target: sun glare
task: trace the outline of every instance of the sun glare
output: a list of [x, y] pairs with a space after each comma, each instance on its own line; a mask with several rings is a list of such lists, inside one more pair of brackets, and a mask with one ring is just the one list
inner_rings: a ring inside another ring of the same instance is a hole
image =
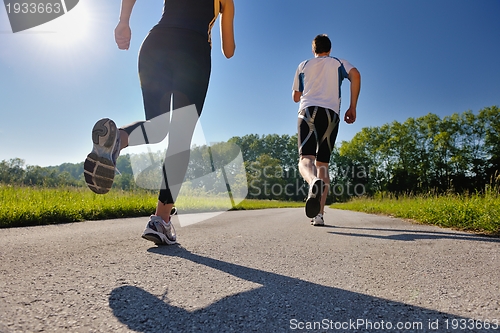
[[[99, 32], [103, 24], [102, 16], [99, 12], [98, 6], [92, 5], [92, 1], [80, 1], [76, 6], [65, 14], [49, 22], [20, 33], [24, 35], [24, 40], [31, 43], [30, 49], [36, 53], [28, 55], [36, 60], [36, 66], [42, 63], [48, 66], [53, 66], [61, 70], [75, 69], [82, 71], [90, 64], [95, 64], [97, 59], [102, 60], [107, 48], [104, 42], [108, 42], [109, 37], [103, 35]], [[112, 30], [108, 33], [112, 36]]]
[[41, 42], [46, 43], [52, 47], [59, 48], [72, 47], [87, 40], [90, 36], [89, 30], [91, 29], [91, 20], [90, 13], [84, 3], [80, 3], [65, 14], [53, 20], [35, 28], [39, 35]]

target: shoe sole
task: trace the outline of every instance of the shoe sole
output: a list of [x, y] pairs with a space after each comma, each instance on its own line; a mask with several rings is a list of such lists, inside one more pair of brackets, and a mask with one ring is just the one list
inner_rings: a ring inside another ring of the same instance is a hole
[[173, 245], [177, 243], [176, 241], [173, 241], [169, 239], [164, 235], [157, 232], [151, 229], [147, 228], [144, 232], [142, 236], [142, 238], [153, 242], [157, 245]]
[[159, 237], [155, 234], [144, 234], [143, 233], [142, 238], [153, 242], [157, 245], [162, 245], [164, 244]]
[[98, 194], [106, 194], [111, 188], [114, 180], [115, 172], [115, 165], [112, 159], [112, 154], [115, 148], [116, 138], [118, 134], [118, 130], [115, 123], [109, 119], [105, 118], [98, 121], [94, 126], [92, 131], [93, 149], [91, 153], [87, 157], [84, 163], [84, 178], [89, 188], [94, 192]]
[[316, 216], [320, 211], [320, 202], [315, 198], [308, 198], [305, 205], [305, 213], [308, 218], [312, 218]]
[[305, 211], [306, 215], [308, 218], [312, 218], [316, 217], [319, 213], [320, 212], [321, 204], [320, 204], [324, 182], [320, 179], [319, 179], [315, 181], [315, 182], [312, 186], [314, 187], [312, 193], [316, 193], [316, 197], [311, 197], [311, 196], [307, 198], [305, 206]]

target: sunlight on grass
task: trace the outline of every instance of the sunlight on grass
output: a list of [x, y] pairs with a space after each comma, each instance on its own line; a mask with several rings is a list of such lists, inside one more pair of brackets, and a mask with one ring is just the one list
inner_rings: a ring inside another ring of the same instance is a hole
[[[140, 190], [132, 191], [111, 190], [107, 195], [97, 195], [86, 188], [49, 188], [21, 187], [0, 185], [0, 228], [63, 223], [91, 220], [147, 216], [154, 213], [157, 201], [157, 195], [155, 191]], [[454, 195], [401, 196], [379, 195], [374, 198], [356, 198], [346, 203], [335, 203], [330, 208], [358, 211], [374, 214], [384, 214], [428, 224], [500, 236], [500, 196], [497, 191], [490, 190], [486, 194]], [[210, 196], [192, 192], [180, 196], [176, 205], [181, 213], [190, 213], [232, 210], [245, 210], [271, 208], [305, 207], [303, 202], [288, 202], [269, 200], [244, 200], [233, 208], [228, 196]]]
[[346, 203], [337, 203], [331, 206], [332, 208], [359, 211], [368, 213], [389, 215], [400, 218], [404, 218], [414, 220], [421, 223], [431, 224], [463, 230], [479, 232], [487, 234], [500, 234], [500, 198], [499, 193], [491, 190], [485, 194], [459, 195], [456, 194], [419, 196], [405, 196], [397, 198], [393, 196], [377, 196], [373, 199], [365, 198], [356, 198]]
[[148, 215], [155, 208], [156, 201], [154, 196], [122, 191], [111, 191], [106, 195], [97, 195], [87, 189], [81, 188], [43, 188], [0, 186], [0, 227], [36, 225], [81, 221], [86, 220]]
[[[139, 190], [131, 191], [112, 190], [105, 195], [97, 195], [86, 188], [69, 187], [65, 188], [51, 188], [21, 187], [0, 185], [0, 228], [41, 225], [103, 219], [148, 216], [154, 212], [157, 204], [157, 195], [156, 191]], [[198, 193], [192, 196], [186, 195], [180, 196], [176, 205], [181, 213], [209, 212], [233, 209], [231, 204], [228, 196], [214, 197], [203, 196]], [[303, 207], [303, 203], [255, 200], [243, 200], [235, 209], [241, 210], [271, 208], [294, 207]]]

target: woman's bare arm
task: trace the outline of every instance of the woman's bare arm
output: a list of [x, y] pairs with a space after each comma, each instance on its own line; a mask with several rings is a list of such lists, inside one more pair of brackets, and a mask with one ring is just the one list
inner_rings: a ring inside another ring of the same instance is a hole
[[130, 45], [131, 37], [131, 30], [129, 24], [129, 22], [133, 7], [134, 7], [136, 0], [122, 0], [121, 7], [119, 23], [115, 29], [115, 40], [117, 44], [119, 49], [124, 50], [128, 50]]
[[222, 51], [226, 58], [231, 58], [234, 54], [235, 50], [234, 27], [234, 15], [235, 11], [234, 4], [233, 0], [221, 0], [221, 16], [220, 21], [221, 37]]

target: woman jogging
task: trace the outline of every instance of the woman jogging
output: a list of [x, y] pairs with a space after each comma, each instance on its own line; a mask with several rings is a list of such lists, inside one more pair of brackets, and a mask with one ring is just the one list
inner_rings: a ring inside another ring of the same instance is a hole
[[[115, 173], [116, 160], [121, 150], [126, 147], [144, 144], [152, 144], [160, 142], [169, 134], [169, 143], [163, 169], [163, 177], [155, 214], [151, 216], [142, 237], [158, 244], [176, 244], [176, 235], [170, 219], [170, 214], [188, 166], [190, 144], [197, 120], [201, 114], [209, 83], [211, 68], [211, 30], [220, 13], [220, 20], [222, 51], [227, 58], [231, 58], [235, 52], [234, 29], [234, 0], [165, 0], [163, 14], [160, 20], [151, 30], [143, 42], [139, 53], [138, 66], [146, 120], [136, 122], [118, 129], [111, 119], [105, 118], [98, 121], [92, 130], [93, 149], [84, 163], [84, 176], [89, 188], [96, 193], [101, 194], [107, 193], [112, 186]], [[120, 19], [115, 31], [115, 39], [119, 49], [127, 50], [130, 44], [131, 32], [129, 20], [136, 0], [122, 0]], [[174, 111], [171, 118], [167, 113]]]

